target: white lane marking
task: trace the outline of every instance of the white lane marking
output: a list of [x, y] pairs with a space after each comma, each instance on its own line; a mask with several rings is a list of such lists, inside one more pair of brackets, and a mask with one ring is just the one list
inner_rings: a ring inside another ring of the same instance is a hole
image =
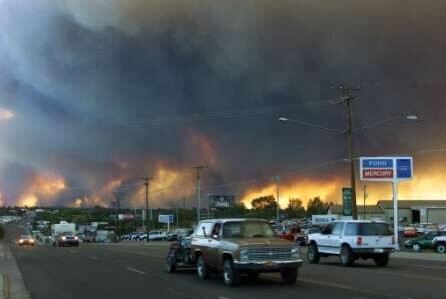
[[134, 268], [128, 267], [126, 267], [126, 270], [137, 273], [142, 275], [146, 275], [146, 273], [140, 270]]
[[360, 289], [355, 288], [351, 286], [342, 284], [334, 283], [327, 282], [309, 279], [299, 279], [298, 281], [306, 282], [312, 284], [320, 285], [329, 287], [342, 289], [360, 293], [378, 296], [382, 297], [386, 297], [398, 299], [417, 299], [414, 297], [401, 296], [397, 295], [388, 293], [376, 292], [368, 290]]
[[217, 298], [219, 299], [229, 299], [229, 298], [221, 296], [219, 297]]
[[72, 254], [76, 254], [77, 252], [78, 251], [71, 250], [67, 251]]
[[98, 257], [94, 256], [90, 256], [89, 254], [88, 258], [95, 260], [98, 260]]

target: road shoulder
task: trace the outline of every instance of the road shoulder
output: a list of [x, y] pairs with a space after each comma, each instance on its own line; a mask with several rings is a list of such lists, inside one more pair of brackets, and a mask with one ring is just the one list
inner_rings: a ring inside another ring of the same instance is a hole
[[28, 292], [24, 283], [23, 278], [18, 267], [16, 262], [10, 250], [9, 246], [3, 243], [0, 243], [0, 299], [29, 299], [31, 298]]

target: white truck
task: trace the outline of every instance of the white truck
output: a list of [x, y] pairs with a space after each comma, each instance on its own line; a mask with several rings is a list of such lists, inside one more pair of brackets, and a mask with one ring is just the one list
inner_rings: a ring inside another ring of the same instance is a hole
[[308, 237], [308, 244], [307, 258], [310, 263], [318, 263], [321, 257], [326, 257], [332, 255], [339, 256], [342, 266], [349, 266], [353, 265], [355, 260], [360, 259], [368, 259], [372, 258], [377, 266], [386, 266], [389, 260], [390, 253], [394, 251], [395, 245], [394, 237], [390, 228], [386, 223], [362, 220], [343, 220], [330, 223], [323, 229], [321, 233], [310, 234]]
[[432, 242], [434, 248], [436, 252], [441, 253], [446, 253], [446, 236], [438, 236], [434, 238]]
[[51, 225], [51, 230], [52, 244], [55, 246], [61, 246], [68, 245], [77, 246], [79, 245], [79, 241], [77, 236], [76, 235], [75, 224], [73, 223], [69, 223], [65, 221], [61, 221], [59, 224], [55, 224]]

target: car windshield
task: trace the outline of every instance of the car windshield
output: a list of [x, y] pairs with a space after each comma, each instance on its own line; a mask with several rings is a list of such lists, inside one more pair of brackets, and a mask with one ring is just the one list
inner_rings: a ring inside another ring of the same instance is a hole
[[223, 225], [223, 237], [226, 238], [268, 238], [275, 237], [276, 235], [270, 225], [265, 222], [259, 221], [242, 221], [240, 222], [228, 222]]

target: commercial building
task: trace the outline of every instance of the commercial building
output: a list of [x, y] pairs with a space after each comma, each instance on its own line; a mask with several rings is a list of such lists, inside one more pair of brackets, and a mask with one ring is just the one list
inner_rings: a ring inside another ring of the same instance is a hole
[[[386, 219], [386, 215], [381, 207], [376, 205], [366, 205], [364, 211], [364, 206], [362, 205], [358, 205], [357, 207], [358, 215], [358, 219], [375, 220], [382, 220], [384, 221], [388, 219]], [[329, 207], [327, 214], [332, 215], [343, 215], [343, 209], [342, 205], [333, 205]]]
[[[446, 224], [446, 200], [398, 200], [398, 216], [400, 224], [407, 225], [421, 223]], [[379, 219], [384, 220], [389, 223], [393, 222], [393, 200], [381, 200], [375, 205], [365, 205], [365, 219], [372, 220], [377, 220]], [[343, 207], [340, 205], [331, 205], [328, 210], [328, 214], [333, 215], [338, 215], [342, 216], [343, 212]], [[357, 208], [359, 219], [364, 219], [364, 206], [358, 205]]]
[[[398, 217], [400, 222], [406, 224], [423, 223], [446, 224], [446, 200], [398, 200]], [[393, 221], [393, 200], [381, 200], [376, 204], [382, 209], [386, 216], [387, 221]]]

